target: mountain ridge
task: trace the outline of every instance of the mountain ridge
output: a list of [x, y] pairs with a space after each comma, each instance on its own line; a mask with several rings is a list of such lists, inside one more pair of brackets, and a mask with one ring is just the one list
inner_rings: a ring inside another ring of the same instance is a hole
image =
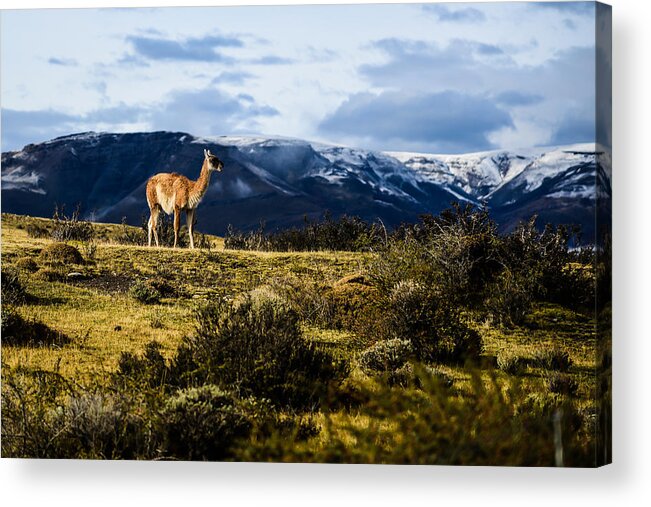
[[357, 215], [366, 220], [380, 219], [389, 226], [416, 219], [422, 213], [438, 213], [455, 201], [486, 202], [501, 229], [507, 231], [534, 213], [540, 214], [541, 222], [579, 223], [590, 238], [594, 232], [595, 182], [601, 177], [610, 193], [609, 179], [598, 160], [599, 152], [594, 144], [584, 144], [510, 151], [501, 150], [455, 155], [372, 151], [283, 137], [243, 136], [197, 137], [187, 133], [163, 131], [125, 134], [88, 132], [63, 136], [42, 143], [26, 145], [22, 150], [2, 153], [2, 211], [50, 217], [55, 204], [72, 206], [81, 201], [85, 213], [103, 221], [118, 222], [125, 216], [129, 223], [137, 224], [148, 211], [144, 197], [144, 187], [148, 178], [158, 172], [179, 172], [193, 179], [198, 176], [205, 147], [225, 161], [225, 171], [214, 176], [199, 210], [199, 229], [222, 235], [230, 224], [241, 229], [257, 228], [262, 221], [271, 229], [302, 225], [305, 216], [316, 220], [327, 210], [334, 215]]

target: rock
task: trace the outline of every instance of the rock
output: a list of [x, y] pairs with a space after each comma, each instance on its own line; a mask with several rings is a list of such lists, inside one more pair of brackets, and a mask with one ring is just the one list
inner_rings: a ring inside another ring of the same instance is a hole
[[67, 274], [67, 278], [72, 279], [84, 279], [85, 277], [85, 275], [79, 272], [72, 272]]

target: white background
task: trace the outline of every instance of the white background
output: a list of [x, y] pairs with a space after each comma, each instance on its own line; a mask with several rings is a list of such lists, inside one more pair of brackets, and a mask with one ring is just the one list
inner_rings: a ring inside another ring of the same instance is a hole
[[[613, 6], [614, 278], [614, 465], [595, 470], [452, 467], [182, 463], [0, 460], [0, 501], [4, 505], [174, 505], [178, 506], [207, 504], [266, 505], [412, 505], [551, 506], [651, 505], [651, 386], [648, 372], [651, 367], [651, 307], [649, 299], [651, 257], [649, 247], [650, 156], [651, 146], [649, 118], [651, 28], [649, 24], [650, 3], [636, 0], [610, 0]], [[74, 7], [97, 6], [179, 6], [179, 1], [56, 1], [57, 6]], [[277, 4], [273, 1], [194, 1], [190, 5]], [[2, 8], [52, 7], [45, 1], [0, 2]], [[319, 3], [288, 1], [282, 3]]]

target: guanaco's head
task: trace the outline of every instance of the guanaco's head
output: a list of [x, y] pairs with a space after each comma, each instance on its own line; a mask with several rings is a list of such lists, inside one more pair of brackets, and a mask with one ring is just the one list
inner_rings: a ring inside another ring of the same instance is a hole
[[223, 168], [223, 163], [218, 157], [214, 155], [208, 150], [204, 149], [205, 162], [209, 163], [208, 164], [209, 170], [214, 171], [221, 172]]

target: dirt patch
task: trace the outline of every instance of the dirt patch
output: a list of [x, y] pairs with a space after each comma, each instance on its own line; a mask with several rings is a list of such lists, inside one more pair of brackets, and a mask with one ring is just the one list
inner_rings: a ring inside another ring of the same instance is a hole
[[87, 279], [77, 279], [69, 280], [69, 283], [86, 288], [99, 290], [99, 291], [107, 293], [124, 293], [128, 292], [135, 281], [133, 276], [114, 274], [100, 274], [100, 275]]

